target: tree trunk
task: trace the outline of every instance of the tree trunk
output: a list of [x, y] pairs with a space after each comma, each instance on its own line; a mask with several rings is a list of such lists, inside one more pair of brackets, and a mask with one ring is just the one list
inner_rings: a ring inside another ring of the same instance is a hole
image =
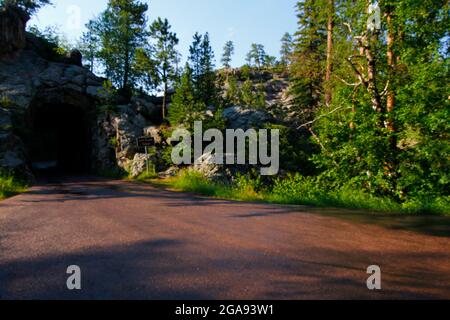
[[395, 131], [394, 122], [393, 124], [392, 114], [395, 108], [396, 100], [395, 92], [393, 88], [394, 87], [394, 83], [396, 64], [396, 59], [394, 51], [395, 39], [394, 28], [393, 24], [392, 9], [391, 7], [387, 7], [386, 17], [387, 21], [388, 28], [387, 35], [387, 58], [389, 77], [390, 82], [387, 91], [387, 112], [388, 114], [387, 127], [389, 131], [393, 132]]
[[381, 102], [381, 96], [377, 87], [376, 74], [376, 60], [373, 54], [372, 50], [370, 46], [370, 41], [367, 37], [363, 39], [365, 56], [368, 64], [367, 79], [367, 88], [371, 96], [372, 105], [374, 110], [379, 113], [383, 113], [384, 109]]
[[328, 0], [328, 15], [327, 38], [327, 58], [326, 77], [325, 82], [326, 80], [326, 89], [325, 98], [327, 106], [331, 105], [332, 100], [331, 77], [333, 69], [333, 41], [334, 21], [335, 9], [334, 4], [334, 0]]
[[166, 80], [164, 83], [164, 94], [163, 98], [162, 115], [163, 119], [167, 118], [166, 117], [167, 103], [167, 101], [168, 85]]
[[129, 71], [129, 55], [128, 48], [125, 53], [124, 70], [123, 84], [122, 85], [123, 89], [126, 89], [128, 85]]
[[394, 6], [387, 6], [386, 9], [387, 33], [387, 55], [388, 73], [389, 83], [387, 88], [386, 127], [391, 134], [389, 136], [389, 143], [391, 151], [391, 157], [388, 161], [387, 166], [389, 170], [390, 177], [392, 178], [393, 186], [395, 189], [397, 187], [398, 167], [398, 159], [397, 155], [398, 153], [396, 131], [393, 111], [394, 113], [396, 102], [395, 87], [397, 58], [395, 53], [396, 37], [396, 30], [394, 24]]

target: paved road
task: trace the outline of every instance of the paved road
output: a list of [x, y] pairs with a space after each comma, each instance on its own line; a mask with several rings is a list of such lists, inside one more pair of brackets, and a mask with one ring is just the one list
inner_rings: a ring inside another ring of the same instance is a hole
[[[355, 218], [362, 216], [351, 212], [312, 209], [304, 207], [286, 207], [215, 200], [156, 189], [150, 186], [91, 178], [81, 178], [33, 187], [29, 193], [0, 202], [0, 299], [108, 299], [113, 298], [164, 299], [333, 299], [450, 298], [450, 220], [413, 220], [396, 216], [389, 218], [365, 215], [363, 220]], [[82, 270], [82, 290], [75, 292], [66, 290], [66, 270], [69, 265], [79, 265]], [[379, 265], [382, 269], [382, 290], [374, 292], [366, 289], [366, 270], [369, 265]]]

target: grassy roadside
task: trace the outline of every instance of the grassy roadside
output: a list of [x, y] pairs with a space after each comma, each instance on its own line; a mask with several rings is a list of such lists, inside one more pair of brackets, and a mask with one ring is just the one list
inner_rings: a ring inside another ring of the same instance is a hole
[[288, 182], [277, 184], [270, 190], [256, 188], [254, 183], [250, 181], [240, 181], [231, 185], [212, 182], [205, 178], [201, 174], [191, 171], [184, 171], [178, 176], [174, 178], [164, 180], [156, 179], [140, 179], [140, 181], [150, 182], [154, 185], [180, 191], [190, 192], [217, 198], [240, 201], [261, 202], [277, 204], [300, 205], [305, 205], [318, 207], [322, 207], [350, 209], [363, 209], [385, 213], [427, 214], [438, 215], [450, 215], [450, 202], [448, 198], [441, 198], [422, 201], [414, 200], [401, 204], [388, 198], [384, 198], [376, 197], [360, 191], [345, 190], [338, 192], [325, 192], [311, 186], [306, 183], [303, 185]]
[[26, 191], [27, 190], [27, 186], [19, 180], [10, 175], [0, 173], [0, 200], [13, 196]]

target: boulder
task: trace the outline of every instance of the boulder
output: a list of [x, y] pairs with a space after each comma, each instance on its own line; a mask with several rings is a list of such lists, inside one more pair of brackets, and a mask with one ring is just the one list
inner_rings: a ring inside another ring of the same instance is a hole
[[75, 65], [81, 67], [82, 67], [82, 55], [80, 51], [75, 49], [67, 53], [66, 58], [66, 63]]
[[124, 169], [127, 170], [130, 163], [136, 153], [139, 152], [136, 141], [139, 137], [143, 135], [144, 128], [148, 126], [145, 120], [141, 115], [136, 113], [128, 104], [124, 106], [120, 106], [117, 114], [112, 118], [112, 125], [117, 136], [117, 155], [119, 166]]
[[93, 138], [92, 149], [93, 161], [92, 165], [94, 170], [101, 171], [106, 171], [117, 166], [116, 159], [116, 147], [111, 142], [113, 138], [117, 136], [116, 131], [112, 124], [112, 120], [110, 114], [103, 114], [99, 115], [93, 128]]
[[86, 90], [86, 94], [98, 100], [101, 100], [106, 99], [109, 97], [107, 93], [102, 86], [87, 86]]
[[163, 143], [163, 135], [160, 127], [152, 126], [144, 128], [144, 135], [153, 138], [156, 145]]
[[154, 104], [152, 98], [148, 96], [142, 95], [138, 95], [140, 96], [133, 96], [131, 100], [131, 104], [133, 109], [135, 110], [140, 114], [147, 119], [153, 119], [157, 118], [161, 116], [161, 108]]
[[33, 176], [32, 178], [31, 172], [27, 165], [25, 156], [26, 154], [23, 144], [20, 138], [10, 132], [0, 132], [0, 168], [5, 171], [9, 173], [14, 174], [25, 179], [29, 181], [33, 181]]
[[147, 170], [147, 161], [149, 165], [150, 166], [152, 162], [152, 157], [153, 156], [144, 154], [136, 153], [134, 157], [132, 163], [131, 161], [130, 176], [133, 178], [137, 178]]
[[166, 179], [174, 177], [176, 177], [180, 171], [181, 170], [177, 167], [170, 167], [170, 168], [163, 172], [161, 172], [158, 174], [158, 178], [162, 179]]
[[257, 109], [245, 108], [239, 106], [235, 106], [225, 109], [222, 114], [228, 125], [228, 128], [233, 129], [240, 129], [247, 130], [253, 128], [261, 128], [265, 124], [275, 122], [271, 115], [267, 112], [261, 109]]
[[207, 153], [203, 155], [198, 159], [197, 160], [192, 167], [195, 171], [199, 172], [204, 176], [210, 179], [212, 179], [216, 177], [221, 176], [221, 171], [223, 166], [214, 163], [214, 157], [211, 153]]

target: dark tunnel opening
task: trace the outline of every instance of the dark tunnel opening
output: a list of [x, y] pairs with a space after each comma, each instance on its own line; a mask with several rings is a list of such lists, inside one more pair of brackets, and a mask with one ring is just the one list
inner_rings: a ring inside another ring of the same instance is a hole
[[38, 176], [58, 175], [59, 176], [84, 174], [90, 172], [91, 140], [88, 118], [86, 113], [81, 107], [65, 104], [42, 104], [34, 107], [30, 115], [31, 129], [29, 140], [29, 151], [30, 163], [34, 173]]

